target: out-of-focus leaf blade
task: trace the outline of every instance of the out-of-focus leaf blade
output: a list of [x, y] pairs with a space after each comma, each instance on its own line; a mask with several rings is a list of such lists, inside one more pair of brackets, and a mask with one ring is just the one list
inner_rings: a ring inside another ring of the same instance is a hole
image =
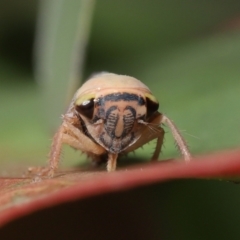
[[37, 80], [42, 87], [43, 98], [46, 117], [51, 128], [55, 129], [57, 123], [59, 123], [61, 114], [64, 112], [72, 97], [74, 92], [81, 82], [84, 55], [88, 39], [90, 26], [94, 4], [94, 0], [81, 0], [77, 1], [73, 0], [66, 0], [54, 1], [42, 0], [40, 3], [40, 8], [36, 38], [35, 51], [35, 62], [36, 76]]

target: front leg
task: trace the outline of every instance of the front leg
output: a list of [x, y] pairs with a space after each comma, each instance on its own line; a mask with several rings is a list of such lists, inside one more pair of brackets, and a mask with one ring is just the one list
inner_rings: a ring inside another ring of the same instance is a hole
[[181, 135], [178, 129], [175, 125], [169, 118], [164, 115], [162, 115], [161, 123], [166, 123], [170, 129], [177, 145], [177, 146], [181, 153], [185, 161], [185, 162], [189, 162], [191, 159], [192, 158], [190, 153], [188, 149], [188, 147], [185, 141]]
[[49, 177], [53, 177], [54, 173], [58, 166], [62, 148], [63, 140], [65, 132], [65, 128], [63, 124], [62, 124], [54, 136], [52, 143], [50, 152], [49, 157], [49, 163], [47, 167], [29, 167], [28, 170], [28, 175], [32, 176], [33, 174], [34, 178], [34, 181], [36, 181], [37, 177], [47, 176]]
[[157, 138], [157, 142], [155, 150], [151, 159], [152, 160], [157, 160], [160, 153], [163, 142], [164, 134], [164, 130], [159, 126], [162, 124], [167, 124], [171, 131], [177, 146], [185, 161], [187, 162], [191, 160], [191, 155], [188, 149], [188, 147], [185, 141], [181, 135], [178, 129], [172, 121], [164, 115], [157, 112], [150, 121], [151, 122], [145, 122], [142, 120], [138, 120], [138, 123], [147, 126], [143, 130], [139, 139], [136, 143], [129, 147], [127, 152], [133, 151], [139, 147], [152, 140], [156, 138]]
[[164, 133], [164, 132], [163, 130], [161, 135], [160, 133], [159, 136], [158, 135], [156, 146], [153, 154], [151, 158], [151, 161], [157, 161], [160, 154], [163, 143]]
[[108, 158], [107, 167], [107, 171], [110, 172], [115, 171], [116, 169], [117, 160], [118, 154], [110, 153], [108, 153]]
[[[48, 167], [43, 169], [37, 170], [37, 176], [42, 176], [47, 175], [52, 178], [55, 172], [58, 167], [62, 148], [62, 144], [66, 144], [70, 146], [83, 152], [88, 153], [92, 156], [98, 156], [106, 153], [106, 150], [102, 147], [96, 143], [94, 142], [87, 136], [77, 127], [76, 128], [73, 124], [76, 120], [77, 119], [72, 119], [64, 118], [63, 122], [54, 136], [49, 156], [49, 163]], [[31, 175], [35, 172], [34, 169], [30, 168], [29, 171]]]

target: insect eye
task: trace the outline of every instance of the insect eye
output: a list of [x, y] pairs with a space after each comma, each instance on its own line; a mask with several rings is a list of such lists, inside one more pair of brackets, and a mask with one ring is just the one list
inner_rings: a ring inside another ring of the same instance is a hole
[[76, 106], [76, 110], [82, 115], [90, 119], [92, 119], [94, 110], [94, 98], [89, 99], [85, 100], [82, 103]]
[[159, 103], [154, 99], [153, 99], [146, 97], [146, 102], [147, 114], [147, 118], [149, 117], [157, 111], [159, 107]]

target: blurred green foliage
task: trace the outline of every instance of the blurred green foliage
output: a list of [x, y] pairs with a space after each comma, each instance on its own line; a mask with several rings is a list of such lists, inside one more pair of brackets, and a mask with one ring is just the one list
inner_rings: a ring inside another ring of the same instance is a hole
[[[215, 1], [187, 1], [183, 3], [172, 1], [160, 1], [150, 5], [148, 1], [109, 1], [97, 2], [93, 19], [92, 30], [86, 58], [86, 70], [84, 76], [87, 77], [90, 73], [100, 71], [108, 71], [135, 76], [147, 84], [160, 101], [160, 110], [175, 121], [186, 139], [193, 153], [205, 152], [238, 146], [240, 141], [239, 130], [239, 123], [240, 111], [238, 110], [240, 77], [239, 61], [240, 39], [238, 12], [240, 5], [237, 1], [219, 1], [217, 5]], [[25, 13], [14, 14], [18, 6], [17, 1], [15, 5], [5, 5], [1, 8], [2, 14], [0, 44], [0, 72], [1, 84], [0, 89], [1, 103], [4, 110], [0, 112], [1, 126], [0, 142], [1, 150], [1, 161], [9, 162], [18, 157], [19, 161], [42, 162], [46, 157], [50, 143], [50, 139], [60, 121], [60, 112], [58, 118], [53, 114], [56, 107], [63, 114], [66, 107], [61, 99], [65, 99], [61, 84], [67, 89], [66, 83], [55, 83], [56, 87], [48, 95], [52, 93], [52, 99], [46, 96], [45, 92], [49, 92], [37, 84], [33, 77], [33, 70], [30, 63], [32, 58], [32, 43], [27, 46], [23, 42], [32, 42], [35, 30], [34, 26], [38, 7], [37, 2], [31, 2], [31, 8], [21, 8]], [[76, 19], [71, 9], [75, 11], [81, 5], [73, 0], [69, 3], [69, 8], [61, 9], [61, 16], [69, 20], [60, 25], [56, 31], [59, 41], [55, 41], [55, 48], [64, 46], [69, 48], [66, 41], [72, 41], [68, 35], [74, 31], [73, 24], [77, 28]], [[167, 133], [162, 158], [177, 156], [176, 150], [172, 141], [170, 133]], [[60, 70], [67, 77], [69, 67], [62, 68], [66, 63], [63, 58], [69, 55], [67, 49], [61, 55], [54, 57], [54, 64], [49, 59], [49, 64], [60, 66]], [[154, 144], [147, 145], [142, 152], [144, 157], [148, 158]], [[55, 128], [49, 127], [46, 118], [55, 123]], [[47, 15], [45, 21], [49, 21], [46, 26], [51, 25], [51, 18]], [[78, 160], [80, 154], [73, 154], [73, 158]], [[33, 157], [30, 152], [39, 154]], [[51, 49], [49, 43], [47, 55]], [[64, 40], [66, 45], [60, 44]], [[27, 5], [28, 1], [22, 1]]]
[[[150, 2], [146, 0], [118, 1], [97, 1], [94, 14], [91, 34], [87, 50], [84, 76], [87, 77], [91, 72], [106, 71], [134, 76], [146, 83], [160, 101], [160, 111], [164, 113], [175, 122], [182, 132], [194, 154], [215, 151], [240, 146], [240, 113], [239, 109], [240, 93], [240, 2], [233, 0], [225, 1], [221, 0], [217, 1], [212, 0], [180, 1], [175, 0]], [[51, 138], [55, 129], [50, 128], [45, 115], [54, 122], [56, 118], [51, 116], [51, 103], [47, 105], [43, 89], [34, 79], [32, 63], [32, 50], [38, 6], [37, 1], [26, 0], [21, 2], [15, 1], [1, 3], [0, 8], [0, 146], [1, 175], [7, 175], [5, 169], [12, 168], [21, 162], [23, 166], [30, 165], [44, 164], [51, 142]], [[171, 134], [167, 131], [162, 158], [177, 157], [177, 151], [172, 141]], [[65, 153], [63, 164], [72, 165], [79, 163], [79, 158], [86, 159], [81, 155], [70, 150]], [[147, 160], [155, 145], [151, 144], [138, 151]], [[214, 186], [209, 185], [202, 192], [215, 190]], [[72, 26], [69, 20], [68, 25], [62, 25], [67, 30]], [[183, 236], [177, 239], [193, 239], [189, 232], [189, 238]], [[171, 205], [178, 204], [176, 199], [171, 199]], [[67, 20], [71, 15], [68, 10], [68, 15], [64, 16]], [[63, 55], [55, 61], [63, 61]], [[63, 106], [59, 106], [63, 114], [65, 110]], [[214, 239], [212, 235], [211, 238], [193, 238], [196, 239]], [[56, 95], [60, 93], [56, 85]], [[59, 121], [60, 116], [56, 121], [56, 126]], [[233, 196], [239, 198], [239, 193]], [[197, 212], [194, 217], [201, 213]], [[197, 201], [197, 197], [192, 201]]]

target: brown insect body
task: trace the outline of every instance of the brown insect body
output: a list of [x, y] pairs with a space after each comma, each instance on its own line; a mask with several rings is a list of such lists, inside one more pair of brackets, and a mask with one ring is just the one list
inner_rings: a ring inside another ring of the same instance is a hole
[[82, 85], [82, 86], [75, 94], [67, 112], [63, 117], [63, 122], [55, 136], [50, 154], [50, 170], [49, 175], [53, 174], [58, 165], [62, 143], [65, 143], [88, 154], [95, 161], [99, 161], [103, 155], [108, 155], [107, 171], [114, 171], [116, 167], [116, 163], [118, 155], [123, 153], [127, 153], [136, 149], [153, 139], [157, 139], [156, 147], [152, 159], [156, 160], [160, 153], [164, 135], [164, 130], [160, 127], [163, 122], [169, 125], [178, 146], [186, 161], [190, 160], [190, 155], [187, 147], [179, 132], [173, 123], [168, 118], [157, 111], [159, 106], [158, 102], [147, 87], [140, 81], [132, 77], [107, 73], [101, 73], [94, 76]]

